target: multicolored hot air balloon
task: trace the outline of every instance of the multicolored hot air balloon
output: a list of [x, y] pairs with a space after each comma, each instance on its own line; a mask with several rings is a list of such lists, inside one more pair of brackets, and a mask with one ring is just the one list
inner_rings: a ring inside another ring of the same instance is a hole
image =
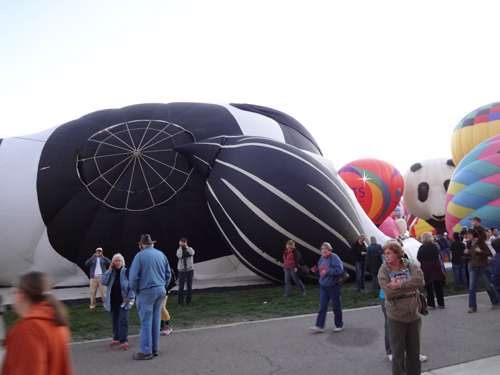
[[429, 232], [435, 234], [437, 233], [436, 229], [424, 220], [419, 218], [415, 218], [415, 219], [410, 226], [409, 230], [410, 236], [415, 237], [415, 238], [420, 236], [425, 232]]
[[482, 142], [496, 135], [500, 134], [500, 102], [495, 102], [479, 108], [471, 112], [460, 121], [456, 126], [453, 133], [451, 145], [452, 151], [452, 158], [455, 165], [458, 165], [463, 158], [474, 148]]
[[339, 175], [353, 191], [358, 201], [370, 219], [377, 225], [382, 224], [387, 217], [391, 214], [403, 195], [404, 185], [403, 177], [397, 169], [387, 162], [371, 158], [357, 160], [349, 163], [342, 167], [338, 172]]
[[407, 209], [403, 201], [404, 200], [401, 200], [393, 211], [391, 215], [394, 220], [401, 219], [407, 220], [409, 214]]
[[481, 224], [486, 227], [500, 227], [500, 134], [481, 143], [462, 159], [451, 180], [446, 199], [446, 225], [448, 232], [460, 232], [461, 226], [470, 226], [470, 218], [477, 216], [482, 219]]

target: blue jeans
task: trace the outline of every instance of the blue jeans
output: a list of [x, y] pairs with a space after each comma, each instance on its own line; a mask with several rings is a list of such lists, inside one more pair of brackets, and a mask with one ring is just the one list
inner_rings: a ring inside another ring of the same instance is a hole
[[113, 335], [113, 340], [122, 343], [128, 342], [129, 310], [125, 310], [125, 309], [121, 307], [121, 304], [117, 304], [111, 303], [111, 308], [110, 312]]
[[479, 277], [481, 277], [486, 290], [490, 298], [492, 305], [497, 305], [500, 303], [496, 293], [493, 289], [491, 285], [491, 271], [489, 266], [479, 266], [481, 267], [470, 266], [469, 273], [470, 277], [469, 292], [469, 308], [472, 309], [477, 310], [476, 295], [477, 282]]
[[452, 264], [452, 268], [454, 276], [454, 286], [456, 290], [460, 289], [460, 288], [464, 289], [467, 288], [467, 281], [465, 271], [465, 266], [464, 264], [460, 265]]
[[184, 301], [184, 286], [187, 280], [187, 291], [186, 302], [188, 305], [191, 304], [192, 296], [192, 285], [194, 274], [194, 270], [191, 270], [186, 272], [184, 271], [178, 271], [179, 277], [178, 299], [178, 303], [179, 305], [183, 305]]
[[356, 286], [358, 291], [365, 290], [364, 283], [366, 268], [366, 262], [357, 262], [355, 263], [356, 271]]
[[304, 286], [302, 282], [298, 276], [297, 272], [295, 272], [295, 266], [283, 270], [285, 274], [285, 294], [290, 296], [291, 292], [291, 280], [294, 279], [292, 280], [298, 285], [301, 290], [302, 293], [306, 293], [305, 287]]
[[162, 303], [166, 295], [165, 286], [159, 286], [146, 289], [140, 290], [136, 298], [137, 304], [137, 308], [141, 322], [140, 339], [141, 354], [151, 354], [159, 348], [159, 343], [161, 316]]
[[341, 294], [342, 288], [341, 284], [335, 284], [327, 286], [320, 285], [320, 308], [317, 319], [316, 324], [317, 327], [324, 328], [326, 319], [326, 315], [330, 299], [332, 301], [333, 307], [335, 327], [339, 328], [343, 327], [343, 322], [341, 304]]

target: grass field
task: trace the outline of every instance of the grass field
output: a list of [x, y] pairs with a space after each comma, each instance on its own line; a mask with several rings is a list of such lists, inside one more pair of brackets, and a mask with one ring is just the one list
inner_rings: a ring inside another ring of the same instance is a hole
[[[211, 292], [193, 292], [193, 307], [177, 307], [177, 295], [172, 295], [167, 303], [167, 308], [171, 316], [171, 324], [174, 330], [260, 320], [317, 313], [319, 308], [319, 297], [320, 289], [318, 284], [306, 284], [307, 294], [302, 296], [297, 286], [292, 285], [292, 297], [283, 297], [284, 291], [283, 285], [243, 290], [238, 290]], [[111, 327], [109, 313], [99, 306], [91, 311], [88, 306], [88, 300], [81, 304], [71, 304], [67, 306], [70, 313], [70, 326], [73, 341], [78, 341], [111, 337]], [[379, 297], [371, 293], [371, 281], [367, 280], [365, 293], [358, 293], [354, 281], [343, 285], [342, 298], [342, 306], [343, 310], [375, 305], [379, 305]], [[129, 335], [139, 334], [140, 322], [135, 305], [130, 313], [129, 326]], [[454, 291], [453, 286], [453, 274], [450, 270], [447, 274], [447, 284], [445, 288], [445, 296], [468, 293], [466, 291]], [[13, 311], [7, 311], [4, 316], [7, 327], [11, 326], [18, 317]], [[482, 284], [478, 291], [484, 291]]]

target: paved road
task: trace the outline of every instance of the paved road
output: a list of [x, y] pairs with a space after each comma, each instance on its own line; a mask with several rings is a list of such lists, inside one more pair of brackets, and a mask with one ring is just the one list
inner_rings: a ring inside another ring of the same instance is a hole
[[[268, 374], [281, 375], [313, 373], [386, 375], [391, 373], [390, 363], [385, 355], [384, 344], [383, 316], [379, 306], [345, 311], [344, 318], [346, 329], [339, 333], [333, 333], [333, 315], [327, 315], [327, 332], [320, 334], [311, 333], [308, 328], [315, 323], [315, 314], [297, 317], [182, 331], [175, 331], [170, 335], [160, 337], [160, 355], [148, 361], [136, 361], [131, 358], [132, 354], [138, 351], [139, 337], [130, 337], [130, 350], [123, 352], [118, 348], [108, 349], [109, 340], [72, 344], [72, 350], [76, 374], [125, 374], [141, 375], [178, 374], [257, 375]], [[488, 296], [482, 292], [478, 296], [478, 313], [467, 314], [468, 296], [457, 296], [445, 298], [446, 310], [431, 310], [429, 315], [423, 318], [421, 353], [427, 355], [429, 359], [422, 367], [422, 371], [434, 374], [472, 374], [471, 367], [478, 370], [484, 365], [482, 374], [499, 373], [500, 355], [500, 311], [491, 310]], [[486, 368], [496, 368], [493, 372], [487, 372]], [[445, 368], [454, 365], [458, 367]]]

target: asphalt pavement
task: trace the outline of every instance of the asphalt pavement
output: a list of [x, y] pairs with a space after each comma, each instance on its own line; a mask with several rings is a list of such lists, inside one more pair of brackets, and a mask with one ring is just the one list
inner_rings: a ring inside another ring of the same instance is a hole
[[[344, 311], [345, 330], [335, 334], [332, 313], [327, 314], [326, 333], [313, 333], [308, 328], [315, 324], [316, 314], [310, 315], [186, 330], [174, 330], [169, 336], [160, 336], [159, 356], [149, 360], [132, 360], [132, 354], [139, 351], [139, 336], [129, 337], [130, 350], [121, 352], [120, 347], [108, 348], [110, 339], [71, 344], [76, 374], [99, 374], [142, 375], [175, 374], [260, 375], [264, 374], [283, 375], [313, 373], [391, 375], [391, 364], [385, 355], [383, 317], [379, 306]], [[429, 316], [423, 317], [421, 352], [429, 358], [422, 365], [422, 373], [437, 375], [487, 375], [500, 373], [500, 310], [492, 310], [487, 293], [478, 293], [478, 312], [468, 314], [468, 295], [446, 297], [444, 310], [431, 310]]]

